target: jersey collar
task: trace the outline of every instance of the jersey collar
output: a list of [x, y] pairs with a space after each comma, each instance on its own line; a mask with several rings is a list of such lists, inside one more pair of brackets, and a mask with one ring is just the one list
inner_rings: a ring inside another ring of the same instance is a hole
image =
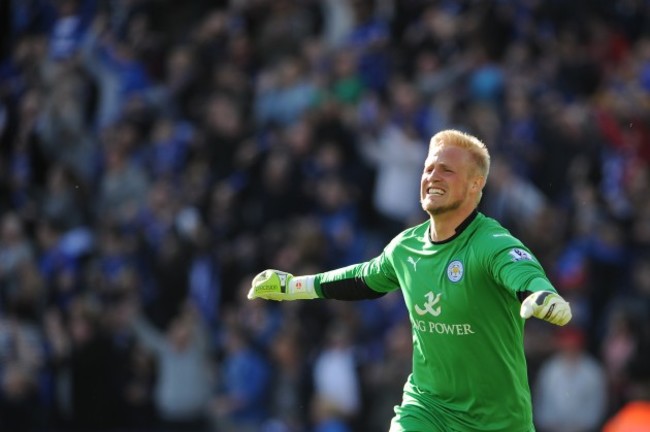
[[431, 244], [438, 245], [447, 243], [453, 240], [462, 234], [462, 233], [474, 220], [478, 214], [478, 209], [475, 209], [464, 221], [460, 223], [458, 227], [455, 230], [455, 234], [449, 238], [441, 241], [435, 241], [431, 240], [430, 231], [431, 227], [430, 222], [425, 233], [425, 241]]

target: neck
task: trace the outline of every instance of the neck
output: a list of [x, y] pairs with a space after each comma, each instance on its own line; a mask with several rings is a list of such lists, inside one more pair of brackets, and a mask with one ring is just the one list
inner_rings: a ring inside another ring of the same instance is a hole
[[430, 222], [429, 235], [432, 242], [441, 242], [451, 238], [473, 219], [478, 211], [475, 207], [469, 210], [462, 212], [451, 212], [430, 216]]

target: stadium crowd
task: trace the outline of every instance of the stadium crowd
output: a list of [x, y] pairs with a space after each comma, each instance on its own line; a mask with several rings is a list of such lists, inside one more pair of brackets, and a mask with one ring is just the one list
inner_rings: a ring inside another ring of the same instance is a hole
[[253, 274], [268, 267], [308, 274], [369, 259], [403, 228], [426, 218], [418, 203], [419, 180], [429, 137], [442, 128], [457, 128], [478, 135], [489, 147], [494, 164], [480, 210], [499, 220], [532, 249], [575, 314], [571, 326], [558, 330], [540, 320], [526, 323], [526, 344], [536, 423], [540, 432], [595, 431], [632, 401], [650, 399], [650, 21], [650, 6], [644, 0], [480, 0], [192, 0], [11, 0], [0, 2], [0, 425], [2, 431], [157, 431], [370, 432], [386, 430], [410, 364], [410, 325], [399, 293], [363, 302], [314, 301], [277, 303], [245, 300]]

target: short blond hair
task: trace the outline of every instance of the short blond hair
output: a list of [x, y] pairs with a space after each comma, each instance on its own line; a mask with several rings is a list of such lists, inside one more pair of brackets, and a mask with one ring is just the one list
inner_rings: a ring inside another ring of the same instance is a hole
[[487, 179], [490, 168], [490, 155], [486, 145], [480, 140], [474, 136], [458, 130], [450, 129], [438, 132], [431, 138], [429, 150], [438, 146], [456, 146], [468, 150], [476, 164], [479, 174]]

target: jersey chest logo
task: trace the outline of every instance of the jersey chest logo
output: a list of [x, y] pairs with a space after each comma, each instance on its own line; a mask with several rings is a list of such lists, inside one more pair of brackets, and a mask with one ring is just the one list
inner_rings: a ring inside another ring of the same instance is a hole
[[437, 294], [437, 295], [430, 291], [424, 295], [427, 300], [422, 307], [415, 305], [415, 310], [418, 315], [422, 316], [426, 314], [429, 314], [435, 317], [439, 316], [441, 312], [441, 308], [439, 305], [434, 308], [440, 300], [442, 293]]
[[453, 283], [460, 281], [463, 276], [464, 272], [464, 268], [462, 262], [459, 260], [453, 260], [448, 266], [447, 271], [447, 275], [450, 281], [455, 282]]

